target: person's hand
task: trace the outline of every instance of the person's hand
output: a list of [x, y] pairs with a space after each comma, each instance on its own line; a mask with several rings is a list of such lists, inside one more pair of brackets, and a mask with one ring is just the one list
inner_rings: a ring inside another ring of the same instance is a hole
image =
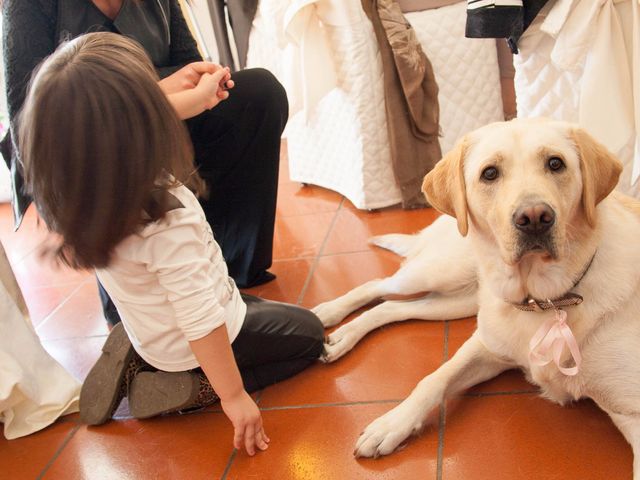
[[[159, 85], [166, 95], [176, 93], [185, 90], [195, 88], [198, 84], [203, 74], [207, 73], [212, 74], [224, 67], [210, 62], [200, 61], [198, 62], [193, 62], [183, 67], [171, 75], [159, 81]], [[221, 84], [221, 89], [233, 87], [233, 81], [230, 86], [224, 84], [230, 80], [230, 74]]]
[[244, 446], [248, 454], [252, 457], [256, 452], [256, 447], [262, 451], [267, 450], [270, 440], [266, 435], [263, 428], [262, 418], [258, 407], [246, 391], [242, 390], [242, 392], [236, 396], [225, 400], [221, 400], [221, 405], [224, 412], [233, 424], [234, 430], [234, 447], [239, 450]]
[[221, 101], [229, 97], [229, 92], [222, 86], [229, 84], [233, 87], [233, 82], [230, 78], [230, 72], [227, 66], [211, 74], [206, 73], [201, 76], [199, 81], [195, 88], [195, 90], [200, 96], [206, 109], [210, 109], [216, 106]]

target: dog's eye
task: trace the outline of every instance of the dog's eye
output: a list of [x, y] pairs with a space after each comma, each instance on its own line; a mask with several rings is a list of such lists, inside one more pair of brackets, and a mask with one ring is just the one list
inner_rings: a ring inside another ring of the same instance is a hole
[[547, 163], [548, 167], [551, 171], [559, 171], [565, 168], [565, 165], [561, 158], [555, 157], [550, 157]]
[[497, 168], [493, 167], [487, 167], [482, 171], [481, 178], [486, 181], [492, 181], [499, 177], [499, 172]]

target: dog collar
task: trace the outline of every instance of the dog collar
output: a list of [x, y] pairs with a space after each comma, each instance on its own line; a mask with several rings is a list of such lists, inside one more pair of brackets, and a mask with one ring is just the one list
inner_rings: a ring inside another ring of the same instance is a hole
[[583, 296], [570, 292], [554, 300], [548, 300], [542, 301], [529, 297], [523, 303], [512, 303], [513, 306], [519, 310], [533, 312], [542, 312], [542, 311], [577, 305], [583, 302]]
[[541, 312], [546, 310], [557, 309], [564, 307], [579, 305], [583, 302], [583, 297], [570, 291], [576, 288], [585, 276], [593, 262], [597, 251], [596, 251], [583, 270], [582, 273], [567, 293], [553, 300], [538, 300], [528, 295], [523, 302], [517, 303], [507, 302], [516, 308], [523, 311], [536, 312]]
[[[567, 376], [577, 375], [582, 359], [577, 340], [566, 321], [568, 315], [561, 307], [575, 306], [583, 302], [583, 297], [570, 291], [554, 300], [539, 301], [529, 296], [524, 302], [518, 304], [512, 303], [514, 307], [522, 311], [541, 312], [548, 310], [554, 310], [555, 314], [541, 325], [529, 342], [529, 360], [532, 365], [545, 366], [553, 361], [560, 372]], [[566, 346], [574, 363], [572, 367], [562, 366], [561, 359]], [[595, 252], [581, 274], [570, 290], [574, 289], [586, 275], [595, 257]]]

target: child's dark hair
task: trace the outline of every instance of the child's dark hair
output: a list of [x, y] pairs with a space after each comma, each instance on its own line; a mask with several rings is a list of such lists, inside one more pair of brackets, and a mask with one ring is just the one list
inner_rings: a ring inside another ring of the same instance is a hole
[[43, 63], [35, 74], [20, 118], [19, 141], [28, 192], [33, 196], [39, 212], [49, 229], [61, 236], [61, 243], [54, 248], [55, 256], [73, 268], [107, 267], [115, 246], [147, 222], [161, 218], [166, 210], [168, 196], [161, 193], [181, 182], [200, 194], [205, 185], [195, 171], [192, 148], [186, 128], [157, 84], [158, 78], [148, 56], [137, 43], [121, 35], [103, 32], [87, 34], [63, 45]]

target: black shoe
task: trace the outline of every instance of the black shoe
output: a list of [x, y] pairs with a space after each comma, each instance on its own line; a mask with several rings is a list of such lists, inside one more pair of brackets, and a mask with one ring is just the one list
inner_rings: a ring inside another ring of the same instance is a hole
[[237, 283], [238, 288], [250, 288], [258, 286], [267, 283], [276, 279], [276, 275], [266, 270], [261, 272], [249, 282], [245, 284]]

